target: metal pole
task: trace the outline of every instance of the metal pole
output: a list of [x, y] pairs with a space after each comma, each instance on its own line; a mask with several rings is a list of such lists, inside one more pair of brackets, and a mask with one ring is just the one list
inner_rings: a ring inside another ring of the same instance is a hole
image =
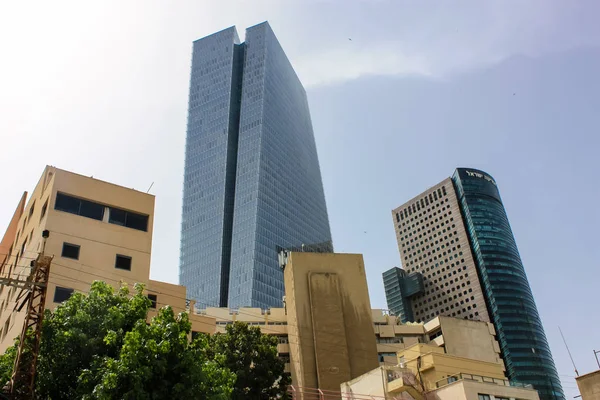
[[594, 352], [595, 357], [599, 368], [600, 370], [600, 362], [598, 358], [598, 354], [600, 353], [600, 349], [599, 351], [593, 350]]
[[559, 330], [564, 343], [567, 350], [570, 358], [572, 362], [576, 375], [577, 376], [579, 376], [579, 374], [576, 367], [569, 349], [561, 329], [559, 325]]

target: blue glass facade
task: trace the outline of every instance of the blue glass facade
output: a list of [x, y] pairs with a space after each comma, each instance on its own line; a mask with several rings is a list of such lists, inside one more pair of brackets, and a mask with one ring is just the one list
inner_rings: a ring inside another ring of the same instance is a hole
[[501, 198], [495, 181], [489, 174], [474, 169], [458, 168], [452, 178], [454, 183], [487, 305], [492, 320], [496, 328], [509, 379], [524, 383], [532, 384], [538, 391], [542, 400], [565, 399], [544, 331]]
[[187, 286], [190, 297], [198, 300], [199, 306], [262, 307], [281, 306], [284, 292], [283, 275], [277, 260], [278, 249], [325, 242], [331, 247], [331, 236], [317, 153], [305, 91], [267, 22], [247, 29], [245, 43], [240, 43], [233, 27], [195, 42], [193, 53], [184, 184], [180, 270], [180, 283]]
[[402, 323], [405, 323], [414, 321], [414, 315], [412, 310], [411, 297], [425, 293], [423, 276], [419, 273], [409, 273], [399, 268], [395, 267], [382, 273], [387, 304], [390, 311], [399, 318]]

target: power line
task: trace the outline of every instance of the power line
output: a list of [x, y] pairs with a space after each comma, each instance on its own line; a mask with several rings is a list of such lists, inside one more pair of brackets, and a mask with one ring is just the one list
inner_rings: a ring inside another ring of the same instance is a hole
[[[125, 281], [121, 279], [116, 279], [103, 275], [97, 274], [80, 269], [53, 262], [54, 265], [74, 270], [78, 272], [83, 272], [89, 275], [95, 276], [100, 278], [118, 283], [122, 283]], [[60, 276], [61, 278], [87, 285], [91, 285], [91, 282], [64, 275], [63, 275], [54, 271], [49, 275], [54, 276]], [[161, 294], [182, 300], [187, 301], [188, 299], [175, 294], [151, 289], [145, 287], [145, 290], [152, 293]], [[290, 323], [286, 321], [286, 326], [296, 327], [300, 331], [302, 329], [309, 329], [316, 334], [320, 333], [313, 328], [305, 326]], [[234, 322], [230, 319], [216, 316], [203, 315], [194, 313], [192, 309], [192, 315], [196, 315], [205, 316], [217, 320], [221, 320], [225, 322]], [[264, 325], [259, 328], [262, 331], [269, 331], [275, 334], [282, 334], [277, 328], [268, 328], [268, 325]], [[337, 342], [323, 341], [328, 344], [348, 350], [352, 347], [348, 345], [342, 345]], [[251, 316], [255, 319], [258, 315], [238, 310], [238, 314]], [[311, 347], [315, 347], [312, 343], [313, 338], [311, 336], [304, 345], [308, 345]], [[397, 352], [399, 349], [390, 346], [390, 352]], [[90, 293], [84, 290], [77, 290], [84, 293]], [[298, 332], [298, 337], [303, 337], [306, 335], [302, 335]], [[387, 347], [386, 344], [379, 343], [383, 347]], [[363, 351], [366, 349], [358, 348], [357, 350]], [[199, 303], [205, 305], [210, 307], [211, 306], [205, 303]], [[85, 264], [77, 263], [78, 265], [86, 266]], [[283, 334], [290, 336], [289, 332]]]
[[[58, 263], [54, 261], [53, 264], [61, 267], [70, 269], [79, 272], [83, 272], [89, 275], [95, 276], [105, 280], [109, 280], [117, 283], [121, 283], [131, 278], [131, 277], [116, 275], [122, 279], [117, 279], [88, 271], [83, 271], [82, 268], [77, 268]], [[177, 299], [186, 301], [190, 300], [172, 292], [165, 292], [145, 287], [148, 292], [170, 296]], [[320, 333], [309, 327], [293, 324], [286, 321], [288, 327], [289, 326], [296, 327], [298, 330], [303, 329], [309, 329], [316, 334]], [[63, 277], [75, 282], [85, 283], [85, 285], [89, 285], [90, 281], [85, 281], [66, 276]], [[241, 310], [237, 310], [238, 314], [250, 316], [256, 318], [256, 314], [245, 312]], [[349, 349], [349, 346], [340, 345], [338, 342], [330, 342], [334, 346], [338, 346], [341, 348]], [[267, 328], [266, 325], [260, 329], [278, 333], [278, 330], [271, 328]], [[207, 316], [216, 319], [221, 319], [227, 322], [231, 322], [233, 320], [215, 316]], [[204, 305], [206, 307], [212, 307], [209, 303], [196, 302], [196, 304]], [[84, 267], [91, 267], [80, 262], [70, 261]], [[399, 350], [393, 346], [389, 346], [391, 351], [389, 352], [396, 352]], [[389, 347], [384, 343], [377, 343], [382, 347]], [[61, 275], [55, 272], [51, 272], [51, 275]], [[200, 315], [195, 313], [191, 309], [193, 315]], [[427, 333], [423, 333], [424, 336]]]
[[[89, 271], [86, 271], [81, 268], [76, 268], [53, 262], [53, 264], [79, 272], [98, 277], [104, 280], [108, 280], [121, 283], [132, 278], [127, 276], [118, 275], [116, 276], [122, 279], [116, 279], [103, 275], [96, 274]], [[56, 231], [51, 232], [61, 234], [68, 236], [80, 238], [81, 239], [108, 245], [115, 247], [119, 247], [138, 252], [145, 253], [141, 251], [101, 241], [86, 238], [79, 236]], [[148, 292], [170, 296], [177, 299], [184, 300], [186, 303], [189, 299], [181, 296], [172, 292], [161, 291], [144, 287]], [[56, 275], [72, 281], [82, 283], [89, 286], [91, 282], [82, 280], [59, 274], [55, 272], [51, 272], [51, 275]], [[267, 324], [260, 327], [261, 331], [266, 330], [275, 333], [279, 333], [278, 330], [267, 328]], [[256, 318], [258, 315], [247, 312], [243, 312], [242, 310], [237, 310], [238, 314], [247, 315]], [[204, 315], [211, 318], [220, 319], [227, 322], [232, 322], [233, 319]], [[303, 327], [299, 325], [291, 324], [287, 322], [287, 326], [297, 327], [299, 331]], [[93, 268], [92, 267], [79, 262], [70, 261], [73, 262], [83, 267]], [[204, 305], [206, 307], [212, 307], [211, 304], [199, 302], [196, 301], [196, 304]], [[348, 346], [339, 345], [339, 343], [331, 343], [333, 346], [337, 344], [340, 348], [344, 348], [348, 349]], [[397, 348], [390, 346], [390, 352], [398, 352]], [[385, 343], [376, 343], [382, 347], [387, 347]], [[203, 315], [201, 314], [196, 314], [194, 310], [190, 310], [192, 315]], [[24, 257], [21, 258], [33, 260], [35, 258]], [[311, 329], [315, 334], [319, 333], [312, 328]], [[25, 266], [22, 268], [25, 269], [29, 267]], [[307, 329], [310, 327], [305, 327], [303, 328]], [[299, 332], [297, 336], [301, 336]]]
[[[315, 349], [317, 345], [312, 342], [313, 337], [309, 338], [303, 343], [297, 342], [289, 339], [290, 332], [280, 332], [280, 330], [276, 328], [269, 328], [268, 325], [263, 325], [258, 328], [263, 332], [269, 331], [278, 336], [284, 335], [287, 336], [287, 344], [307, 346]], [[92, 273], [75, 268], [56, 263], [56, 265], [66, 268], [82, 272], [105, 279], [121, 283], [123, 281]], [[90, 286], [91, 282], [82, 280], [55, 272], [51, 272], [51, 276], [56, 276], [75, 282], [83, 283]], [[180, 296], [146, 288], [147, 291], [155, 293], [168, 295], [186, 301], [189, 299]], [[332, 346], [338, 346], [346, 350], [350, 349], [348, 345], [343, 345], [336, 342], [325, 342]], [[207, 316], [216, 320], [221, 320], [225, 322], [234, 322], [230, 319], [217, 316]], [[258, 315], [238, 310], [238, 314], [247, 315], [255, 318]], [[287, 323], [287, 326], [291, 326], [299, 329], [304, 327], [300, 325]], [[392, 347], [389, 349], [396, 353], [402, 349]], [[298, 332], [297, 337], [300, 339], [306, 336]], [[89, 291], [83, 290], [79, 290], [77, 291], [89, 295]], [[358, 358], [361, 358], [365, 360], [372, 360], [371, 358], [358, 356]], [[59, 282], [52, 280], [52, 284], [61, 284]], [[312, 329], [315, 335], [319, 332]], [[77, 263], [83, 266], [87, 266], [81, 263]], [[385, 344], [377, 343], [381, 345], [385, 347]], [[193, 313], [192, 309], [192, 315], [200, 315]], [[563, 386], [568, 387], [568, 385], [564, 385]]]

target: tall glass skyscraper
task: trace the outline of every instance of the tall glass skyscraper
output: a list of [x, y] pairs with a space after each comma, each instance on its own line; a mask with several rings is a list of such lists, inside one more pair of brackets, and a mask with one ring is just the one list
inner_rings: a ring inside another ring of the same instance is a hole
[[474, 169], [458, 168], [452, 177], [469, 238], [490, 316], [496, 328], [508, 376], [512, 380], [532, 384], [539, 392], [541, 399], [564, 399], [564, 395], [545, 334], [508, 219], [495, 180], [487, 173]]
[[329, 251], [333, 251], [327, 211], [316, 147], [305, 90], [267, 22], [246, 29], [245, 41], [241, 44], [234, 26], [194, 42], [193, 49], [185, 162], [180, 265], [180, 282], [199, 306], [262, 307], [281, 306], [284, 293], [283, 276], [277, 257], [279, 249], [319, 244]]
[[[508, 377], [512, 381], [531, 384], [538, 390], [542, 400], [565, 399], [544, 331], [515, 241], [495, 180], [487, 173], [475, 169], [458, 168], [453, 175], [392, 211], [404, 273], [391, 269], [383, 274], [388, 307], [404, 320], [427, 321], [439, 315], [492, 322], [495, 326]], [[415, 286], [419, 279], [423, 282]]]

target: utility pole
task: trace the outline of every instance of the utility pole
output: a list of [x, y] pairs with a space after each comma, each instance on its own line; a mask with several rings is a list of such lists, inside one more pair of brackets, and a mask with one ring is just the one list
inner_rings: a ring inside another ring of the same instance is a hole
[[[33, 398], [37, 362], [39, 351], [46, 296], [52, 257], [41, 254], [32, 263], [32, 271], [26, 280], [7, 278], [0, 278], [0, 284], [20, 288], [21, 292], [17, 298], [16, 310], [20, 311], [27, 302], [26, 313], [11, 379], [9, 386], [11, 397], [16, 400]], [[48, 235], [46, 230], [43, 235]]]

